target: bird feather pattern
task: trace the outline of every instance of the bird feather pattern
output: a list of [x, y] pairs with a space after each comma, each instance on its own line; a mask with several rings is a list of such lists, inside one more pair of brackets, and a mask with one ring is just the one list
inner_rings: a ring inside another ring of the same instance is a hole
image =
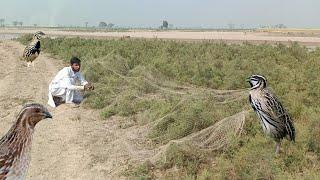
[[[39, 55], [41, 51], [41, 47], [40, 40], [42, 35], [46, 35], [42, 32], [40, 31], [35, 33], [32, 40], [25, 48], [23, 54], [23, 58], [28, 62], [33, 62]], [[29, 68], [29, 63], [28, 66]]]
[[250, 79], [251, 88], [250, 93], [249, 100], [252, 107], [258, 116], [260, 120], [262, 126], [265, 133], [266, 134], [274, 138], [278, 142], [285, 137], [292, 141], [295, 141], [295, 129], [293, 125], [292, 120], [288, 112], [283, 106], [277, 97], [270, 89], [266, 88], [266, 81], [264, 77], [259, 75], [252, 75]]
[[23, 179], [26, 175], [30, 160], [30, 154], [32, 142], [32, 137], [34, 130], [36, 124], [43, 119], [48, 118], [52, 118], [51, 114], [48, 111], [45, 107], [39, 104], [34, 103], [25, 105], [20, 112], [15, 122], [7, 133], [0, 140], [0, 180], [15, 179]]

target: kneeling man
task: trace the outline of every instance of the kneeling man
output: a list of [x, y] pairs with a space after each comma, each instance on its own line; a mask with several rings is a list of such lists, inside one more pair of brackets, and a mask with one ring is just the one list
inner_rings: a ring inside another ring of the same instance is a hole
[[80, 94], [80, 90], [94, 90], [94, 86], [86, 81], [80, 72], [81, 64], [81, 60], [76, 57], [72, 57], [70, 61], [70, 65], [69, 67], [65, 67], [57, 73], [57, 74], [52, 81], [49, 86], [49, 98], [48, 103], [51, 107], [55, 107], [63, 103], [64, 102], [68, 104], [80, 104], [83, 99], [82, 95]]

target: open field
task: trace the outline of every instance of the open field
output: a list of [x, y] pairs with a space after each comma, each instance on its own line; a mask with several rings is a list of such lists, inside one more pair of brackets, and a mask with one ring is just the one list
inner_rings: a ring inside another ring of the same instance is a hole
[[[216, 43], [212, 42], [188, 43], [176, 41], [153, 39], [113, 39], [105, 40], [74, 38], [44, 38], [43, 49], [57, 59], [67, 61], [73, 54], [83, 59], [83, 71], [87, 79], [96, 83], [96, 90], [88, 95], [83, 107], [95, 110], [102, 122], [106, 122], [110, 125], [117, 123], [117, 128], [110, 132], [125, 132], [125, 138], [114, 142], [130, 152], [124, 156], [118, 154], [119, 149], [112, 148], [115, 144], [109, 141], [109, 135], [103, 136], [99, 133], [92, 132], [91, 136], [101, 140], [99, 144], [92, 144], [94, 148], [105, 148], [105, 152], [97, 153], [94, 157], [101, 160], [94, 161], [93, 165], [105, 166], [116, 157], [122, 163], [115, 169], [122, 169], [124, 174], [131, 178], [172, 178], [177, 176], [192, 179], [204, 179], [214, 177], [218, 179], [315, 179], [319, 178], [320, 155], [318, 110], [320, 97], [319, 92], [320, 53], [318, 49], [311, 51], [297, 43], [291, 43], [288, 47], [282, 44], [272, 45], [266, 44], [254, 45], [249, 43], [237, 44]], [[253, 73], [263, 74], [267, 77], [269, 84], [279, 97], [292, 116], [297, 130], [297, 139], [294, 144], [284, 140], [282, 152], [279, 156], [274, 155], [274, 142], [262, 134], [258, 119], [252, 112], [247, 101], [248, 96], [246, 78]], [[222, 127], [231, 132], [235, 132], [233, 127], [240, 128], [240, 136], [224, 134], [218, 137], [214, 131]], [[247, 112], [245, 118], [241, 118], [241, 112]], [[27, 43], [28, 36], [19, 40]], [[111, 129], [97, 131], [107, 133]], [[222, 122], [228, 122], [221, 126], [216, 125]], [[126, 161], [121, 161], [121, 157], [126, 157]], [[223, 137], [227, 142], [220, 142]], [[211, 144], [218, 141], [218, 145]], [[107, 142], [100, 146], [101, 142]]]
[[[0, 71], [2, 75], [0, 90], [1, 136], [8, 130], [17, 112], [23, 103], [35, 101], [46, 104], [48, 84], [56, 72], [65, 65], [72, 55], [78, 56], [83, 62], [82, 70], [88, 80], [94, 82], [96, 90], [86, 94], [87, 100], [78, 108], [73, 108], [63, 105], [50, 110], [55, 118], [51, 121], [42, 121], [36, 128], [32, 157], [27, 179], [178, 179], [246, 179], [319, 179], [320, 175], [320, 126], [319, 119], [320, 83], [319, 79], [320, 67], [320, 48], [311, 51], [297, 43], [269, 45], [264, 43], [257, 45], [248, 43], [238, 44], [217, 43], [210, 41], [191, 43], [170, 40], [129, 38], [94, 39], [86, 33], [87, 38], [43, 38], [42, 43], [43, 51], [36, 62], [36, 69], [27, 69], [19, 58], [24, 46], [15, 41], [5, 40], [0, 42]], [[279, 97], [292, 116], [297, 130], [297, 139], [295, 143], [283, 142], [281, 155], [274, 155], [274, 142], [263, 135], [258, 119], [253, 113], [248, 102], [248, 85], [244, 80], [253, 73], [266, 75], [269, 84]], [[19, 40], [23, 45], [30, 40], [30, 36], [23, 36]], [[223, 131], [222, 136], [215, 135], [216, 129]], [[11, 29], [7, 34], [17, 33]], [[57, 36], [49, 33], [49, 37]], [[229, 32], [235, 34], [244, 32]], [[226, 132], [236, 132], [231, 135]]]
[[0, 34], [12, 34], [19, 35], [29, 33], [33, 33], [38, 30], [41, 30], [51, 37], [59, 37], [63, 36], [72, 37], [95, 38], [99, 39], [114, 38], [123, 38], [121, 37], [129, 38], [149, 38], [184, 40], [198, 41], [204, 40], [221, 41], [237, 43], [246, 41], [256, 43], [275, 43], [279, 42], [284, 43], [289, 43], [295, 41], [308, 46], [316, 46], [320, 45], [320, 29], [261, 29], [255, 30], [229, 31], [217, 31], [213, 30], [207, 31], [203, 30], [199, 31], [195, 30], [170, 30], [166, 31], [146, 30], [127, 30], [123, 32], [121, 30], [117, 31], [114, 30], [109, 32], [105, 30], [99, 30], [91, 31], [90, 28], [87, 32], [84, 30], [71, 29], [55, 28], [36, 28], [38, 29], [30, 28], [0, 28]]

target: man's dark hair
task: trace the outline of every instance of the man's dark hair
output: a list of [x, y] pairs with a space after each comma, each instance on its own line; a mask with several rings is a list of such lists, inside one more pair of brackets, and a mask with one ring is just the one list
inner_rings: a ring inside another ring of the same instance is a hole
[[81, 62], [81, 60], [80, 59], [76, 57], [73, 57], [70, 59], [70, 63], [71, 65], [75, 63], [80, 64]]

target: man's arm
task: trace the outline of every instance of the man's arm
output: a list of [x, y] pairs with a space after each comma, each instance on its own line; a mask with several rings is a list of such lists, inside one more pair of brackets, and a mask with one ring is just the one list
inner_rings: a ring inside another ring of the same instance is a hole
[[83, 86], [89, 83], [84, 79], [83, 75], [79, 72], [78, 73], [78, 78], [80, 82], [81, 85]]
[[77, 86], [79, 85], [74, 85], [72, 82], [74, 81], [73, 78], [69, 78], [65, 77], [67, 78], [63, 78], [60, 84], [62, 86], [60, 87], [66, 88], [72, 90], [84, 90], [84, 86], [83, 85]]
[[67, 89], [74, 90], [84, 90], [84, 86], [68, 85], [70, 86], [67, 86]]

